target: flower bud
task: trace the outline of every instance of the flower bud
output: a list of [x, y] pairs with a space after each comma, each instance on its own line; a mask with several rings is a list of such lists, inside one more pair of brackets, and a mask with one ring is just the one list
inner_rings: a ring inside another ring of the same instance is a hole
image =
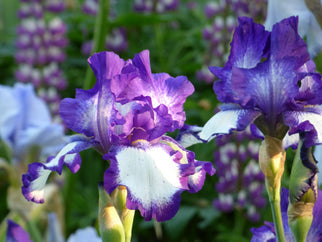
[[289, 192], [289, 198], [290, 202], [288, 208], [288, 222], [293, 234], [297, 241], [305, 241], [307, 235], [313, 220], [313, 208], [315, 203], [317, 199], [317, 169], [316, 162], [312, 154], [312, 147], [306, 148], [301, 141], [298, 146], [298, 148], [293, 164], [290, 179]]
[[103, 187], [99, 187], [99, 228], [101, 236], [103, 239], [103, 241], [128, 241], [131, 236], [132, 227], [135, 210], [129, 210], [126, 206], [127, 189], [123, 186], [119, 186], [109, 195]]
[[[268, 136], [266, 136], [260, 147], [259, 154], [259, 165], [265, 176], [266, 185], [269, 196], [271, 201], [274, 197], [279, 197], [280, 187], [281, 178], [283, 174], [286, 155], [285, 151], [282, 145], [282, 141], [276, 138]], [[273, 191], [275, 191], [274, 193], [273, 195]]]

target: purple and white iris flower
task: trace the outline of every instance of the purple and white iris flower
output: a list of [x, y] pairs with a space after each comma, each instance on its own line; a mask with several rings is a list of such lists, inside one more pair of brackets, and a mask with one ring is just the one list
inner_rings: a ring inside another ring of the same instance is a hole
[[154, 218], [159, 221], [167, 220], [173, 217], [179, 208], [181, 191], [198, 192], [203, 185], [206, 172], [213, 176], [215, 171], [210, 162], [196, 161], [194, 153], [185, 149], [173, 139], [165, 135], [166, 132], [181, 128], [185, 120], [185, 113], [183, 107], [186, 98], [193, 93], [194, 89], [192, 84], [183, 76], [174, 78], [165, 73], [152, 74], [150, 64], [148, 51], [143, 51], [130, 60], [125, 61], [112, 52], [103, 52], [95, 54], [88, 60], [95, 74], [97, 81], [94, 87], [89, 90], [77, 89], [75, 99], [67, 98], [62, 101], [60, 107], [60, 115], [65, 124], [72, 130], [83, 135], [78, 135], [54, 157], [49, 157], [46, 163], [35, 163], [30, 165], [28, 173], [23, 176], [23, 193], [27, 200], [42, 203], [45, 183], [50, 173], [54, 171], [61, 173], [64, 164], [73, 172], [77, 172], [81, 164], [79, 152], [92, 147], [99, 151], [105, 160], [110, 160], [110, 167], [106, 170], [104, 178], [104, 186], [107, 192], [111, 193], [115, 188], [121, 185], [126, 186], [128, 191], [127, 208], [140, 210], [141, 214], [147, 220]]
[[264, 26], [254, 23], [251, 18], [241, 17], [239, 21], [239, 25], [236, 29], [232, 40], [229, 60], [223, 68], [215, 67], [209, 67], [210, 71], [221, 80], [214, 83], [214, 89], [219, 101], [225, 104], [221, 106], [221, 111], [212, 117], [205, 125], [200, 134], [201, 139], [208, 141], [220, 134], [226, 134], [233, 130], [241, 131], [251, 124], [252, 131], [261, 135], [274, 137], [282, 140], [286, 135], [289, 139], [288, 145], [294, 145], [298, 139], [297, 133], [306, 133], [305, 146], [308, 147], [322, 142], [322, 110], [320, 106], [322, 99], [321, 93], [322, 83], [320, 74], [315, 73], [315, 66], [307, 51], [306, 45], [297, 32], [298, 22], [298, 17], [290, 17], [274, 25], [271, 32], [265, 30]]
[[[322, 226], [321, 222], [322, 210], [322, 193], [319, 189], [318, 194], [318, 198], [314, 206], [313, 211], [313, 221], [307, 236], [306, 241], [322, 241]], [[273, 223], [267, 222], [263, 222], [266, 224], [258, 228], [252, 228], [251, 231], [253, 235], [251, 242], [273, 242], [277, 241], [276, 239], [276, 235]], [[289, 242], [295, 241], [294, 237], [288, 223], [288, 218], [287, 211], [289, 203], [289, 193], [288, 189], [282, 188], [281, 197], [281, 211], [282, 217], [285, 236], [285, 240]]]
[[41, 156], [48, 156], [54, 154], [62, 148], [67, 143], [67, 139], [64, 134], [64, 128], [62, 125], [53, 123], [50, 115], [49, 110], [43, 100], [36, 96], [33, 86], [30, 84], [22, 84], [18, 83], [14, 87], [4, 86], [0, 85], [0, 108], [1, 112], [0, 121], [0, 139], [8, 146], [12, 153], [14, 165], [20, 161], [24, 161], [28, 152], [34, 147], [39, 147]]

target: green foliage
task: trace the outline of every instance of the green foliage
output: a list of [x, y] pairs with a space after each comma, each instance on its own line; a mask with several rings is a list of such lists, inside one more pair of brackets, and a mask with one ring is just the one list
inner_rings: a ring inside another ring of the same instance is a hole
[[[147, 14], [134, 13], [132, 8], [134, 0], [119, 0], [114, 3], [113, 10], [116, 17], [109, 17], [106, 30], [110, 31], [117, 27], [124, 27], [127, 33], [128, 49], [118, 55], [125, 59], [132, 58], [135, 54], [145, 49], [150, 49], [151, 66], [153, 73], [166, 72], [173, 76], [184, 75], [194, 84], [195, 93], [188, 98], [184, 106], [187, 118], [186, 124], [203, 126], [213, 114], [218, 103], [211, 84], [204, 83], [196, 78], [196, 72], [201, 69], [206, 48], [206, 44], [202, 38], [202, 30], [209, 22], [203, 14], [203, 7], [207, 0], [197, 1], [197, 8], [190, 10], [185, 6], [189, 1], [180, 1], [180, 6], [177, 11], [164, 14], [153, 13]], [[179, 211], [172, 220], [159, 224], [144, 221], [138, 211], [135, 217], [132, 235], [132, 241], [248, 241], [251, 237], [250, 228], [261, 226], [263, 220], [272, 221], [268, 207], [262, 214], [262, 220], [258, 223], [250, 223], [241, 211], [226, 213], [219, 212], [213, 208], [212, 201], [216, 196], [214, 186], [217, 179], [216, 176], [211, 177], [207, 175], [204, 187], [199, 193], [193, 194], [183, 191], [181, 205]], [[91, 226], [97, 227], [98, 201], [98, 184], [103, 181], [104, 173], [108, 166], [108, 162], [102, 159], [102, 156], [93, 150], [88, 150], [81, 153], [83, 162], [79, 171], [75, 175], [65, 168], [63, 172], [64, 181], [61, 188], [65, 209], [65, 232], [66, 237], [80, 228]], [[75, 88], [82, 88], [84, 84], [88, 57], [81, 54], [81, 47], [84, 41], [94, 36], [95, 16], [90, 16], [83, 13], [80, 4], [84, 1], [74, 1], [77, 5], [73, 8], [69, 8], [60, 15], [66, 24], [68, 29], [67, 36], [69, 43], [66, 49], [66, 60], [61, 64], [68, 83], [68, 88], [60, 93], [64, 97], [75, 97]], [[0, 0], [0, 20], [5, 28], [0, 28], [0, 84], [14, 84], [14, 73], [16, 66], [14, 59], [15, 50], [14, 43], [17, 19], [13, 17], [18, 7], [18, 0], [12, 1]], [[196, 153], [196, 159], [206, 161], [213, 161], [214, 142], [206, 144], [198, 144], [188, 148]], [[8, 212], [5, 200], [6, 194], [5, 174], [0, 169], [0, 213], [2, 222]], [[9, 154], [5, 152], [5, 148], [0, 142], [0, 156], [9, 159]], [[8, 13], [2, 9], [9, 9]]]

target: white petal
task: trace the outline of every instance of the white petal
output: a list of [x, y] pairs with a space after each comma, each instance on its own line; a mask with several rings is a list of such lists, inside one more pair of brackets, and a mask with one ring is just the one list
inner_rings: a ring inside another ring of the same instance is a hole
[[152, 204], [162, 204], [170, 202], [171, 198], [182, 186], [179, 179], [180, 173], [179, 164], [175, 163], [167, 152], [160, 147], [154, 147], [147, 150], [139, 149], [132, 147], [126, 147], [119, 152], [116, 156], [118, 163], [119, 173], [118, 182], [128, 187], [131, 192], [132, 196], [139, 200], [145, 209], [150, 208]]

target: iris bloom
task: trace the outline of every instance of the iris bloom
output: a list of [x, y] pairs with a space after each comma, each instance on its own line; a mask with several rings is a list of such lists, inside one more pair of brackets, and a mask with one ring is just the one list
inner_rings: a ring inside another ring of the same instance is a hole
[[208, 141], [219, 134], [225, 134], [234, 129], [240, 131], [245, 129], [249, 124], [254, 123], [251, 127], [254, 132], [261, 135], [274, 137], [282, 140], [288, 132], [288, 146], [297, 142], [298, 135], [293, 135], [300, 132], [307, 133], [307, 138], [305, 142], [306, 147], [322, 142], [322, 109], [318, 104], [322, 103], [321, 89], [322, 87], [321, 76], [314, 72], [315, 66], [307, 51], [306, 45], [297, 32], [298, 18], [290, 17], [274, 25], [271, 32], [266, 31], [263, 25], [254, 23], [250, 18], [242, 17], [232, 39], [230, 57], [224, 68], [210, 67], [211, 72], [217, 76], [220, 80], [214, 83], [214, 90], [219, 100], [225, 104], [221, 106], [221, 111], [212, 117], [206, 124], [200, 134], [201, 139]]
[[[313, 211], [313, 219], [312, 224], [307, 236], [306, 241], [321, 241], [322, 237], [322, 226], [321, 222], [322, 210], [322, 193], [320, 190], [318, 193], [318, 198], [314, 206]], [[264, 225], [258, 228], [252, 228], [251, 230], [253, 234], [251, 241], [254, 242], [264, 242], [269, 241], [271, 242], [276, 241], [276, 236], [274, 226], [274, 224], [266, 221]], [[290, 242], [295, 241], [294, 237], [288, 224], [288, 218], [287, 211], [289, 203], [288, 196], [289, 198], [289, 193], [288, 189], [282, 188], [281, 197], [281, 209], [284, 229], [285, 235], [285, 239]]]
[[0, 135], [1, 139], [9, 148], [12, 152], [13, 160], [15, 164], [26, 159], [27, 154], [34, 146], [41, 150], [40, 156], [48, 156], [58, 152], [67, 141], [67, 139], [64, 134], [64, 129], [62, 125], [53, 123], [48, 109], [45, 104], [35, 93], [32, 85], [22, 84], [16, 84], [14, 87], [0, 86], [0, 108], [1, 112], [0, 121]]
[[95, 86], [89, 90], [77, 90], [75, 99], [67, 98], [63, 100], [60, 106], [60, 116], [67, 126], [74, 131], [81, 134], [74, 136], [72, 142], [67, 145], [54, 157], [49, 157], [46, 163], [35, 163], [30, 165], [28, 173], [23, 176], [23, 193], [27, 200], [38, 202], [43, 202], [44, 185], [50, 173], [54, 171], [61, 173], [64, 164], [73, 172], [77, 172], [81, 164], [80, 151], [93, 147], [100, 152], [105, 160], [110, 160], [110, 167], [105, 171], [104, 184], [106, 190], [109, 194], [117, 187], [122, 185], [128, 188], [127, 208], [140, 210], [141, 214], [147, 220], [154, 218], [159, 221], [167, 220], [173, 217], [179, 208], [181, 191], [198, 192], [203, 185], [206, 172], [212, 175], [215, 171], [211, 163], [196, 161], [194, 153], [186, 150], [173, 139], [164, 135], [168, 131], [173, 131], [183, 126], [185, 119], [183, 104], [186, 98], [193, 93], [194, 89], [192, 85], [185, 77], [181, 76], [174, 78], [165, 73], [152, 74], [150, 69], [149, 52], [143, 51], [130, 60], [125, 61], [112, 52], [103, 52], [95, 54], [89, 58], [89, 63], [93, 70], [97, 80]]

